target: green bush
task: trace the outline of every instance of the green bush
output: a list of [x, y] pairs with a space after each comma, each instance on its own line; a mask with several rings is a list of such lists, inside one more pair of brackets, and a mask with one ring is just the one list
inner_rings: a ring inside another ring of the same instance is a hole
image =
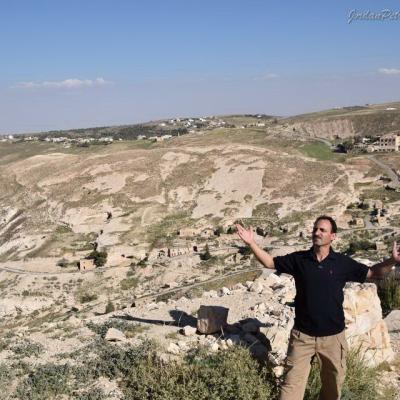
[[384, 315], [386, 315], [395, 309], [400, 309], [400, 273], [395, 272], [386, 276], [382, 281], [378, 283], [378, 295], [380, 299], [381, 303], [382, 310]]
[[138, 285], [139, 281], [138, 278], [134, 277], [131, 276], [131, 277], [121, 280], [120, 285], [121, 289], [124, 290], [128, 290], [134, 288]]
[[93, 301], [97, 299], [98, 298], [97, 294], [93, 293], [85, 292], [80, 294], [79, 299], [80, 303], [85, 303]]
[[108, 300], [108, 302], [106, 306], [105, 313], [107, 314], [111, 312], [115, 311], [115, 307], [111, 300]]
[[94, 264], [98, 267], [104, 266], [107, 260], [107, 253], [104, 249], [104, 251], [93, 250], [86, 258], [87, 259], [92, 259], [94, 260]]
[[186, 358], [180, 363], [174, 362], [166, 368], [165, 364], [157, 357], [155, 352], [151, 349], [135, 359], [123, 378], [123, 391], [130, 400], [207, 400], [211, 399], [226, 400], [236, 399], [241, 400], [260, 400], [270, 399], [276, 390], [275, 385], [270, 378], [266, 369], [259, 366], [246, 349], [238, 347], [214, 354], [207, 354], [202, 350], [198, 350]]
[[351, 255], [361, 250], [364, 251], [368, 250], [375, 249], [375, 244], [367, 240], [357, 240], [359, 241], [354, 241], [350, 242], [349, 247], [346, 252], [346, 254]]
[[[251, 357], [247, 349], [236, 346], [225, 351], [209, 354], [202, 348], [194, 349], [180, 361], [165, 362], [158, 357], [158, 350], [155, 342], [145, 341], [137, 346], [116, 346], [100, 338], [85, 348], [69, 355], [75, 359], [74, 366], [50, 364], [26, 367], [26, 375], [19, 384], [16, 391], [17, 398], [29, 400], [46, 400], [63, 398], [67, 399], [100, 400], [103, 395], [99, 390], [93, 388], [93, 383], [101, 377], [106, 377], [112, 381], [118, 382], [119, 389], [123, 392], [124, 398], [131, 400], [205, 400], [213, 399], [220, 400], [277, 400], [279, 391], [277, 383], [266, 367], [262, 366]], [[390, 388], [385, 388], [385, 394], [379, 391], [379, 369], [366, 366], [359, 351], [350, 351], [347, 360], [347, 373], [342, 392], [342, 400], [380, 400], [391, 398]], [[317, 400], [321, 385], [318, 366], [313, 364], [304, 400]], [[96, 326], [92, 324], [91, 328], [104, 332], [108, 326]], [[130, 325], [124, 321], [116, 321], [116, 328], [120, 324]]]
[[200, 257], [201, 260], [206, 261], [210, 259], [212, 257], [210, 253], [208, 244], [206, 244], [204, 253], [201, 254]]
[[130, 322], [120, 319], [111, 319], [102, 324], [96, 324], [92, 322], [87, 322], [87, 327], [94, 332], [98, 334], [103, 338], [104, 338], [109, 328], [113, 328], [117, 329], [121, 331], [128, 337], [132, 337], [137, 334], [141, 333], [147, 328], [139, 324]]
[[37, 343], [31, 342], [27, 340], [25, 340], [22, 342], [17, 344], [11, 348], [14, 353], [15, 354], [22, 358], [23, 357], [29, 357], [33, 356], [37, 357], [42, 351], [43, 350], [43, 346]]
[[27, 400], [43, 400], [60, 398], [60, 396], [69, 394], [71, 390], [68, 383], [71, 376], [71, 369], [68, 364], [60, 365], [51, 363], [37, 366], [34, 371], [31, 371], [28, 375], [16, 389], [17, 398]]

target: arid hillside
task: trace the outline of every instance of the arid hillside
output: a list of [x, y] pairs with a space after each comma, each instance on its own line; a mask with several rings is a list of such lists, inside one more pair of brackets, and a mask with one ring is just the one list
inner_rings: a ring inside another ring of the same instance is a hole
[[[339, 217], [350, 203], [358, 199], [356, 184], [373, 180], [380, 172], [371, 161], [333, 153], [324, 144], [297, 137], [285, 137], [262, 130], [219, 129], [203, 135], [189, 135], [174, 138], [164, 143], [121, 142], [108, 146], [92, 146], [88, 148], [65, 148], [53, 144], [31, 143], [1, 144], [1, 185], [0, 256], [2, 261], [19, 261], [33, 258], [52, 259], [53, 263], [63, 257], [72, 262], [86, 255], [94, 242], [109, 252], [108, 265], [115, 266], [125, 262], [128, 254], [139, 260], [155, 246], [163, 246], [180, 229], [189, 227], [200, 228], [226, 226], [237, 220], [260, 220], [260, 224], [294, 222], [300, 226], [322, 212], [327, 212]], [[309, 157], [316, 151], [323, 155], [328, 149], [326, 157]]]

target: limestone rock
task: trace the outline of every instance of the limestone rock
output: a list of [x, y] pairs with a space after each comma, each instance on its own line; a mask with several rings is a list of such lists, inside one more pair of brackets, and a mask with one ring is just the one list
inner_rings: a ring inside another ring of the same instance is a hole
[[207, 334], [211, 334], [219, 332], [227, 325], [227, 321], [228, 313], [229, 309], [224, 307], [216, 306], [209, 306], [201, 305], [198, 312], [197, 329], [200, 333]]
[[274, 273], [271, 273], [269, 276], [264, 279], [264, 283], [265, 285], [270, 287], [275, 290], [277, 288], [282, 286], [282, 282], [280, 277]]
[[219, 344], [216, 342], [214, 343], [212, 343], [210, 347], [210, 350], [213, 352], [218, 352], [219, 348]]
[[219, 297], [225, 296], [226, 295], [230, 295], [231, 293], [230, 289], [226, 287], [222, 287], [219, 291], [218, 293]]
[[250, 292], [257, 293], [259, 294], [263, 292], [264, 287], [261, 282], [258, 282], [256, 281], [250, 286], [249, 290]]
[[196, 327], [194, 327], [187, 325], [182, 329], [182, 333], [186, 336], [193, 336], [195, 335], [197, 330]]
[[399, 332], [400, 330], [400, 310], [392, 310], [387, 316], [384, 320], [387, 326], [389, 332]]
[[237, 284], [233, 286], [233, 290], [238, 291], [245, 291], [247, 290], [246, 286], [245, 286], [241, 283], [237, 283]]
[[213, 290], [209, 290], [211, 291], [204, 292], [202, 295], [203, 298], [214, 298], [218, 297], [218, 295], [217, 291]]
[[105, 336], [105, 340], [110, 341], [125, 341], [126, 339], [126, 338], [125, 334], [117, 329], [113, 328], [109, 328]]
[[169, 353], [174, 354], [176, 355], [180, 353], [180, 349], [178, 345], [172, 342], [169, 345], [169, 346], [167, 350]]
[[259, 303], [252, 307], [252, 310], [257, 311], [261, 313], [264, 313], [266, 311], [266, 307], [267, 308], [265, 303]]
[[390, 343], [390, 339], [385, 321], [382, 318], [382, 312], [379, 298], [377, 294], [377, 289], [375, 284], [369, 283], [362, 284], [356, 283], [347, 283], [345, 289], [345, 293], [344, 308], [346, 324], [346, 337], [350, 347], [361, 347], [365, 361], [371, 366], [375, 366], [384, 361], [390, 362], [394, 356]]
[[177, 344], [177, 346], [178, 346], [180, 350], [184, 351], [188, 351], [189, 349], [189, 347], [187, 343], [183, 341], [179, 341]]

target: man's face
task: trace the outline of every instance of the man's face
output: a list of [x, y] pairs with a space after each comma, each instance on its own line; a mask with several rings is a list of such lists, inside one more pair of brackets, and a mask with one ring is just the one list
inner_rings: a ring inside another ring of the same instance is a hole
[[315, 224], [313, 228], [313, 232], [312, 236], [313, 244], [318, 245], [316, 246], [330, 245], [332, 241], [336, 238], [336, 234], [331, 232], [331, 223], [327, 220], [322, 220], [324, 219], [320, 220]]

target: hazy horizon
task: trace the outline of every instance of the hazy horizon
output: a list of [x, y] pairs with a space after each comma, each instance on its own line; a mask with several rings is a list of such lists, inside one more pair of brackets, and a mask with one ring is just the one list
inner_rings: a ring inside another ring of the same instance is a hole
[[182, 0], [138, 2], [123, 0], [115, 4], [104, 0], [82, 3], [75, 0], [55, 3], [48, 0], [22, 1], [4, 4], [0, 18], [0, 31], [5, 40], [0, 43], [1, 53], [5, 61], [0, 66], [0, 134], [28, 133], [100, 126], [125, 125], [181, 116], [198, 116], [255, 113], [285, 116], [294, 115], [337, 107], [398, 101], [400, 89], [400, 59], [393, 45], [400, 32], [400, 18], [380, 20], [350, 18], [368, 11], [378, 13], [385, 9], [397, 12], [400, 6], [396, 1], [375, 2], [355, 0], [321, 4], [309, 1], [292, 4], [251, 0], [247, 2], [236, 0], [215, 2], [189, 3]]

